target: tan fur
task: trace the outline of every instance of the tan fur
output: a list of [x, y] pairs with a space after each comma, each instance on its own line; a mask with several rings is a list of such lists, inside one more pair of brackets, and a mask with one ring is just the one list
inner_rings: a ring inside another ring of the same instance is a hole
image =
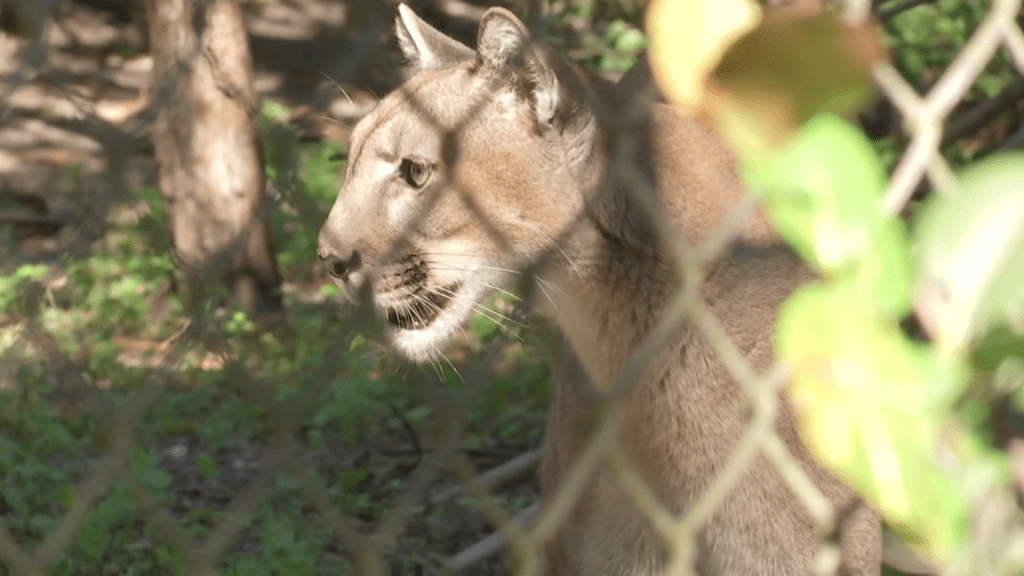
[[[623, 110], [622, 93], [580, 74], [544, 49], [529, 45], [524, 27], [507, 11], [495, 8], [484, 14], [476, 53], [434, 31], [403, 6], [398, 21], [399, 38], [417, 73], [404, 87], [387, 97], [354, 131], [346, 183], [320, 234], [318, 252], [346, 290], [367, 283], [384, 318], [400, 313], [425, 320], [420, 328], [391, 327], [389, 334], [395, 349], [418, 361], [436, 355], [479, 300], [509, 275], [495, 271], [526, 265], [543, 255], [541, 304], [567, 336], [552, 373], [553, 394], [540, 476], [545, 500], [558, 490], [594, 431], [595, 407], [682, 284], [668, 242], [634, 196], [633, 182], [619, 182], [607, 172], [626, 144], [637, 146], [629, 156], [637, 173], [652, 186], [676, 237], [698, 246], [742, 195], [730, 154], [711, 131], [671, 107], [655, 104], [629, 129], [637, 138], [619, 139], [596, 110]], [[618, 444], [661, 502], [675, 514], [685, 513], [722, 468], [746, 426], [747, 402], [698, 329], [683, 323], [623, 399], [626, 416]], [[821, 540], [811, 519], [767, 460], [759, 456], [699, 533], [695, 563], [700, 575], [807, 574]], [[772, 365], [771, 331], [779, 303], [811, 274], [758, 217], [752, 217], [708, 270], [700, 294], [741, 351], [759, 372]], [[549, 575], [655, 575], [663, 567], [662, 543], [607, 470], [588, 476], [581, 499], [546, 551]], [[783, 402], [777, 432], [840, 515], [844, 574], [878, 574], [880, 529], [877, 516], [811, 458], [798, 439], [789, 407]], [[418, 159], [437, 168], [420, 190], [410, 184], [402, 171], [403, 159]], [[436, 296], [452, 288], [458, 295], [447, 301]], [[431, 307], [445, 309], [432, 319]]]

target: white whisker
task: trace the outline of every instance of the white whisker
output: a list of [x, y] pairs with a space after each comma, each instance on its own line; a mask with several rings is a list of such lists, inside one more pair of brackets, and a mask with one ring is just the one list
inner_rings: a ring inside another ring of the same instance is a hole
[[[499, 326], [505, 327], [499, 321], [495, 320], [495, 317], [512, 323], [524, 328], [527, 328], [527, 326], [500, 312], [481, 303], [474, 304], [474, 308]], [[457, 294], [447, 288], [437, 288], [438, 292], [452, 297]]]
[[537, 286], [541, 291], [547, 299], [552, 306], [552, 310], [557, 310], [557, 306], [545, 287], [545, 283], [546, 283], [553, 287], [555, 287], [548, 282], [544, 282], [539, 278], [537, 278], [538, 281]]
[[577, 274], [582, 275], [582, 272], [578, 266], [558, 244], [553, 238], [534, 223], [525, 220], [521, 222], [526, 228], [538, 234], [543, 239], [556, 249], [565, 259], [570, 266]]
[[367, 350], [364, 354], [361, 355], [361, 360], [367, 360], [370, 356], [372, 354], [376, 353], [376, 356], [374, 360], [375, 363], [378, 363], [389, 354], [389, 350], [383, 346], [376, 349]]
[[329, 116], [321, 114], [319, 117], [321, 119], [335, 124], [347, 128], [352, 128], [352, 124], [347, 123], [337, 119], [329, 117]]
[[432, 254], [429, 259], [426, 259], [427, 263], [434, 266], [438, 264], [452, 266], [453, 269], [467, 271], [475, 269], [482, 269], [498, 271], [513, 274], [522, 274], [522, 271], [508, 268], [482, 264], [475, 262], [443, 261], [434, 259]]
[[544, 279], [539, 276], [534, 276], [535, 280], [540, 284], [544, 285], [553, 290], [559, 293], [564, 293], [564, 291], [558, 286], [551, 282]]
[[449, 358], [441, 352], [440, 356], [451, 368], [462, 383], [466, 383], [464, 379]]
[[431, 366], [433, 367], [436, 375], [439, 381], [443, 383], [444, 381], [444, 372], [443, 367], [440, 361], [436, 358], [432, 358], [430, 361]]
[[486, 315], [492, 315], [503, 321], [507, 321], [522, 328], [527, 328], [526, 325], [492, 308], [490, 308], [482, 304], [477, 304], [475, 309]]
[[343, 94], [348, 101], [350, 105], [355, 106], [354, 102], [352, 100], [346, 91], [342, 87], [338, 82], [322, 71], [318, 71], [322, 76], [334, 84], [337, 89]]
[[489, 289], [507, 296], [511, 298], [517, 302], [522, 302], [521, 298], [513, 293], [498, 287], [491, 284], [484, 284]]

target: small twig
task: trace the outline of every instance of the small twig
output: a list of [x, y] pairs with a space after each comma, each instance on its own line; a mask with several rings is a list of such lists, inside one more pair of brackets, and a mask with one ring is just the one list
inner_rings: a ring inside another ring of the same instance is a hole
[[886, 20], [904, 11], [924, 3], [933, 2], [935, 0], [903, 0], [890, 6], [882, 8], [878, 8], [875, 12], [875, 17], [880, 21]]
[[998, 150], [1003, 151], [1024, 148], [1024, 124], [1018, 130], [1013, 133], [1010, 137], [999, 146]]
[[[506, 462], [479, 475], [480, 482], [487, 488], [493, 488], [524, 476], [534, 470], [540, 461], [542, 452], [540, 448], [519, 455]], [[437, 505], [462, 495], [466, 490], [461, 484], [440, 489], [432, 495], [430, 500], [432, 505]]]
[[391, 412], [400, 422], [404, 430], [408, 436], [414, 448], [416, 456], [416, 463], [412, 468], [418, 468], [423, 458], [423, 452], [416, 433], [411, 424], [401, 411], [390, 401], [387, 401], [386, 404]]
[[161, 363], [167, 356], [168, 352], [173, 344], [178, 341], [181, 337], [185, 335], [188, 330], [192, 325], [192, 317], [186, 319], [181, 328], [180, 328], [164, 340], [158, 343], [155, 349], [157, 356], [156, 363]]
[[[505, 547], [505, 539], [500, 532], [496, 532], [455, 554], [445, 561], [445, 566], [451, 573], [456, 573], [496, 555]], [[524, 527], [528, 526], [539, 511], [539, 503], [534, 503], [513, 516], [512, 521], [517, 522]]]
[[941, 140], [941, 146], [947, 146], [955, 141], [972, 133], [1003, 111], [1007, 109], [1024, 97], [1024, 78], [1018, 78], [999, 94], [991, 98], [981, 101], [949, 122]]

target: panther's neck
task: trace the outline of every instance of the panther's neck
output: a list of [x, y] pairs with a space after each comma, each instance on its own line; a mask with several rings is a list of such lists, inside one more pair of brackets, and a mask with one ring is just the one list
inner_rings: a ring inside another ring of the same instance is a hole
[[[564, 246], [565, 258], [552, 263], [541, 284], [549, 313], [559, 325], [594, 383], [602, 390], [609, 390], [630, 356], [653, 325], [658, 314], [679, 284], [674, 267], [668, 265], [646, 213], [629, 190], [615, 176], [625, 162], [643, 170], [634, 159], [646, 151], [647, 143], [622, 140], [594, 115], [587, 130], [577, 132], [581, 139], [570, 148], [587, 151], [574, 162], [566, 163], [577, 171], [571, 178], [578, 186], [577, 191], [591, 207], [588, 216]], [[592, 95], [598, 98], [613, 97], [606, 93]]]
[[[714, 133], [695, 118], [667, 105], [653, 104], [627, 128], [597, 120], [593, 132], [586, 133], [589, 153], [573, 178], [580, 186], [577, 190], [591, 207], [588, 217], [565, 251], [576, 261], [557, 270], [553, 276], [557, 289], [551, 290], [552, 312], [597, 386], [609, 387], [681, 286], [671, 244], [682, 240], [693, 247], [704, 242], [742, 194], [731, 154]], [[738, 239], [760, 243], [773, 237], [770, 229], [762, 218], [755, 215], [736, 231]], [[659, 206], [657, 214], [648, 214], [647, 205]], [[714, 287], [703, 294], [714, 299]]]
[[566, 265], [546, 276], [549, 283], [545, 289], [550, 313], [572, 345], [594, 383], [603, 391], [610, 390], [628, 360], [654, 326], [665, 306], [669, 304], [679, 285], [675, 267], [666, 264], [666, 260], [654, 252], [633, 249], [612, 243], [597, 248], [604, 255], [595, 259], [580, 259], [572, 265]]

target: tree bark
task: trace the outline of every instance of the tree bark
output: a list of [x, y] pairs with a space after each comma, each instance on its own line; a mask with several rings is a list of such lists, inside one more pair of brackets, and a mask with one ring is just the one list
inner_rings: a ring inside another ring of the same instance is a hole
[[250, 53], [237, 0], [146, 0], [147, 19], [154, 64], [153, 101], [159, 110], [153, 133], [161, 187], [178, 262], [189, 284], [186, 297], [193, 303], [209, 297], [218, 282], [227, 286], [232, 300], [251, 312], [280, 310], [280, 282], [270, 234], [261, 145], [253, 120], [260, 103], [253, 88]]

